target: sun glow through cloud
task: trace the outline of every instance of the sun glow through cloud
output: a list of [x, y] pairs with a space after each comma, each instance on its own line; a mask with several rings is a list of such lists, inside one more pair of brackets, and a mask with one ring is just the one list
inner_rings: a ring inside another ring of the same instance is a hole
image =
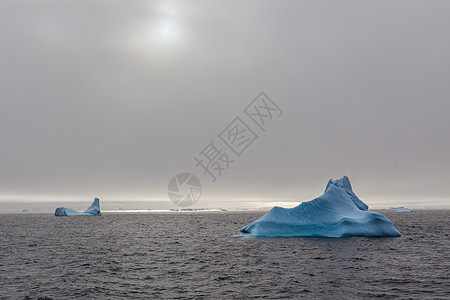
[[157, 33], [160, 37], [164, 39], [168, 39], [175, 38], [177, 34], [177, 29], [174, 21], [169, 19], [168, 19], [160, 22], [160, 25], [158, 25], [157, 32]]
[[154, 9], [149, 15], [148, 21], [139, 22], [126, 38], [128, 40], [124, 45], [135, 55], [142, 57], [152, 58], [158, 57], [158, 59], [168, 56], [170, 52], [179, 51], [179, 46], [184, 43], [180, 19], [180, 15], [172, 8], [161, 7], [163, 8]]
[[176, 11], [172, 8], [163, 7], [156, 10], [155, 19], [151, 27], [151, 35], [155, 37], [159, 42], [164, 42], [173, 41], [177, 40], [180, 36], [180, 30], [178, 20], [178, 15]]

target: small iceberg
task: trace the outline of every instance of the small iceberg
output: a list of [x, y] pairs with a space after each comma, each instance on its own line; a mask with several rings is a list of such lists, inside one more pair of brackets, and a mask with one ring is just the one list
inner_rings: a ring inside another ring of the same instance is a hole
[[82, 213], [76, 211], [70, 208], [58, 207], [55, 211], [55, 216], [81, 216], [79, 215], [86, 216], [101, 216], [100, 206], [99, 203], [99, 199], [95, 198], [91, 205], [90, 205], [88, 209]]
[[411, 210], [404, 207], [395, 207], [397, 208], [392, 208], [390, 209], [394, 209], [398, 212], [414, 212], [414, 210]]
[[323, 195], [311, 201], [302, 203], [296, 207], [289, 209], [278, 207], [274, 207], [263, 216], [242, 228], [241, 231], [245, 236], [254, 237], [333, 237], [337, 238], [342, 237], [356, 236], [373, 237], [394, 237], [402, 235], [395, 228], [390, 220], [383, 215], [377, 212], [367, 211], [368, 206], [355, 195], [353, 191], [348, 176], [342, 178], [334, 181], [330, 180], [327, 185]]

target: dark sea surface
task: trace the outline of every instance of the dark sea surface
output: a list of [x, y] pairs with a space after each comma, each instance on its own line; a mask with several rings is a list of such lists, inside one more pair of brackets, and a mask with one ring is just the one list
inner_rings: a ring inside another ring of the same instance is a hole
[[393, 238], [241, 238], [235, 236], [240, 228], [262, 215], [264, 212], [226, 212], [105, 214], [99, 217], [55, 217], [49, 214], [0, 214], [0, 299], [184, 299], [365, 299], [372, 298], [395, 299], [450, 299], [450, 210], [420, 210], [412, 213], [400, 213], [393, 211], [379, 211], [387, 216], [404, 236]]

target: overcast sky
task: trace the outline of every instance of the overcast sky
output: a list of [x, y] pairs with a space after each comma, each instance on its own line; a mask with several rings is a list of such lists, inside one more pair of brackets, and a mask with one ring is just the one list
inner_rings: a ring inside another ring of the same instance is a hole
[[[328, 179], [349, 176], [356, 193], [371, 206], [384, 203], [422, 205], [437, 203], [449, 205], [450, 159], [450, 1], [132, 1], [34, 1], [1, 0], [0, 6], [0, 202], [91, 201], [96, 196], [106, 202], [149, 201], [162, 201], [169, 208], [175, 207], [167, 197], [167, 184], [176, 173], [189, 172], [199, 177], [204, 191], [198, 205], [226, 206], [233, 201], [294, 202], [309, 200], [322, 193]], [[239, 116], [259, 137], [238, 158], [222, 145], [218, 136], [234, 118]], [[235, 161], [213, 184], [193, 160], [212, 140]], [[282, 115], [271, 120], [264, 133], [242, 111], [262, 90], [284, 111]]]

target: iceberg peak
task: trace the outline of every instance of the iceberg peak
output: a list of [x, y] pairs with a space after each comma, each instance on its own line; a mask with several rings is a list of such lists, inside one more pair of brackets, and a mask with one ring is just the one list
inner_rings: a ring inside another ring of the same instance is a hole
[[89, 207], [84, 213], [86, 214], [93, 215], [101, 215], [100, 209], [99, 200], [98, 198], [95, 198], [93, 202]]
[[330, 185], [333, 185], [340, 188], [344, 189], [347, 193], [351, 199], [360, 210], [367, 211], [369, 206], [359, 199], [353, 191], [352, 188], [350, 181], [348, 177], [344, 175], [341, 179], [335, 180], [330, 179], [327, 185], [324, 193], [326, 193]]

